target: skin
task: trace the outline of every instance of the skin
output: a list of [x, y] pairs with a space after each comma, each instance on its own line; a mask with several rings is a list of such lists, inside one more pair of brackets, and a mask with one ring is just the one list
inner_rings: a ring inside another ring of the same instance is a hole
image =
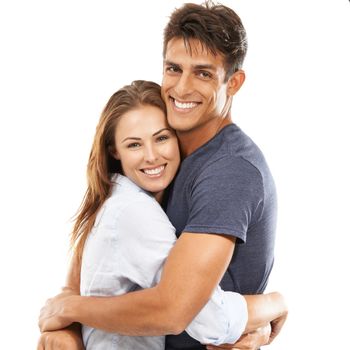
[[118, 123], [115, 134], [115, 158], [121, 161], [124, 174], [140, 187], [154, 194], [157, 200], [160, 201], [164, 190], [171, 182], [175, 175], [180, 163], [180, 156], [177, 138], [174, 132], [168, 125], [165, 115], [159, 108], [152, 106], [142, 106], [141, 108], [135, 109], [128, 112], [121, 117]]
[[[235, 248], [235, 238], [223, 235], [183, 232], [171, 252], [165, 264], [161, 280], [156, 287], [116, 297], [107, 298], [81, 297], [77, 295], [58, 295], [43, 308], [39, 323], [42, 331], [62, 328], [73, 322], [80, 322], [93, 327], [128, 335], [152, 335], [175, 334], [182, 332], [208, 300], [215, 287], [220, 281], [230, 262]], [[164, 67], [162, 94], [167, 106], [169, 125], [177, 130], [182, 155], [186, 157], [217, 134], [216, 133], [231, 122], [229, 110], [232, 98], [242, 85], [245, 78], [244, 71], [237, 71], [225, 83], [223, 59], [219, 54], [215, 56], [202, 49], [198, 42], [192, 40], [192, 56], [186, 49], [182, 40], [173, 39], [168, 44]], [[246, 330], [247, 334], [235, 345], [223, 345], [217, 348], [229, 349], [256, 349], [266, 343], [269, 321], [276, 320], [278, 325], [282, 326], [288, 311], [281, 295], [274, 293], [267, 300], [264, 295], [257, 299], [257, 304], [248, 310], [250, 322]], [[256, 310], [262, 309], [269, 313], [265, 318], [252, 321]], [[69, 278], [74, 294], [78, 285], [74, 278]]]
[[[55, 350], [59, 349], [68, 350], [84, 350], [84, 347], [81, 334], [81, 328], [80, 324], [73, 324], [63, 329], [52, 332], [43, 332], [40, 337], [37, 346], [37, 350]], [[79, 261], [76, 256], [73, 256], [68, 270], [66, 281], [66, 286], [62, 290], [61, 295], [67, 294], [68, 295], [75, 295], [80, 293], [80, 277], [81, 265]]]
[[[214, 56], [204, 49], [198, 41], [191, 41], [192, 55], [190, 55], [184, 44], [182, 39], [173, 39], [168, 43], [163, 70], [162, 95], [167, 107], [167, 117], [170, 126], [176, 130], [180, 142], [180, 146], [183, 156], [187, 156], [215, 136], [218, 131], [228, 124], [232, 123], [229, 111], [232, 97], [241, 87], [245, 79], [245, 73], [241, 70], [237, 71], [225, 82], [225, 73], [222, 55]], [[190, 108], [178, 108], [182, 106], [189, 104]]]

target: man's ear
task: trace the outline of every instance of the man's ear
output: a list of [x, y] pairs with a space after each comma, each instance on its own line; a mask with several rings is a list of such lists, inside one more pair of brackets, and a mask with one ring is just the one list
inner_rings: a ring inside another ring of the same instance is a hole
[[245, 80], [245, 72], [242, 70], [237, 70], [229, 79], [227, 85], [227, 94], [228, 96], [232, 96], [236, 94], [239, 90], [243, 84]]

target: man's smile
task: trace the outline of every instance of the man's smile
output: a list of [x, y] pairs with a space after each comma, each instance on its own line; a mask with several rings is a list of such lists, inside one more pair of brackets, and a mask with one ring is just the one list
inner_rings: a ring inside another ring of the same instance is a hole
[[200, 104], [200, 102], [190, 101], [180, 101], [170, 96], [170, 100], [175, 108], [182, 111], [188, 111], [192, 110]]

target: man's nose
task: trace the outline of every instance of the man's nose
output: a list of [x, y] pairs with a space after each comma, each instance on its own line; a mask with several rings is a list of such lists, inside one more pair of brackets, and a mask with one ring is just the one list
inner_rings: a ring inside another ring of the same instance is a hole
[[193, 83], [191, 77], [188, 75], [183, 73], [179, 78], [175, 86], [175, 90], [177, 97], [182, 98], [187, 97], [185, 96], [193, 92]]

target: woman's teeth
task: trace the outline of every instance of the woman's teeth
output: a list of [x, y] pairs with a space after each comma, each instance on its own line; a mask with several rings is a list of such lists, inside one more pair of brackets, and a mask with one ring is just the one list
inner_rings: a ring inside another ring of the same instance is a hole
[[163, 165], [161, 166], [156, 168], [150, 169], [143, 169], [143, 172], [148, 175], [157, 175], [159, 174], [164, 170], [165, 166]]

